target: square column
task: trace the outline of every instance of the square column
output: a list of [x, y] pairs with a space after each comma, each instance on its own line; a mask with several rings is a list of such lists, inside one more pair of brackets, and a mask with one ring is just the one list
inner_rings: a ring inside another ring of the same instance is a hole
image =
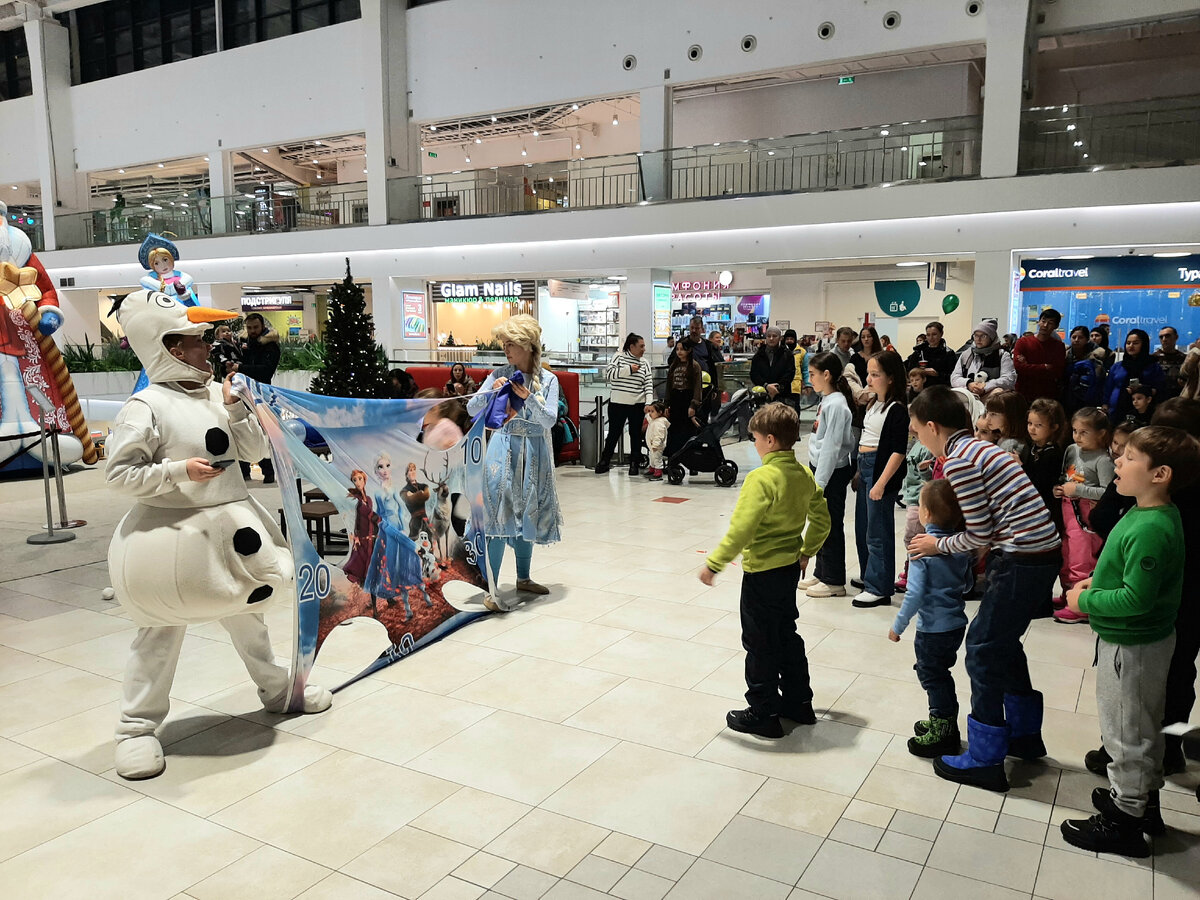
[[986, 78], [984, 86], [981, 161], [981, 175], [986, 178], [1015, 176], [1017, 172], [1020, 131], [1021, 107], [1026, 94], [1029, 60], [1034, 48], [1029, 45], [1037, 40], [1030, 23], [1031, 7], [1029, 0], [1007, 0], [1007, 2], [985, 4], [984, 11], [986, 22]]
[[672, 87], [665, 85], [643, 88], [640, 94], [640, 147], [644, 154], [640, 159], [645, 201], [669, 199], [670, 161], [665, 153], [661, 152], [670, 148], [672, 144], [673, 116]]
[[233, 183], [233, 167], [228, 153], [218, 148], [208, 153], [209, 167], [210, 210], [213, 234], [224, 234], [233, 230], [232, 213], [225, 200], [234, 196]]
[[631, 269], [626, 271], [627, 279], [622, 288], [619, 319], [621, 343], [630, 332], [637, 333], [645, 339], [647, 347], [646, 358], [653, 365], [662, 364], [666, 358], [666, 339], [654, 337], [654, 288], [655, 284], [667, 286], [668, 296], [671, 282], [671, 271], [661, 269]]
[[1013, 329], [1013, 298], [1016, 267], [1013, 251], [1009, 250], [978, 251], [975, 255], [973, 314], [972, 318], [976, 322], [986, 318], [995, 318], [999, 324], [998, 330], [1002, 334]]

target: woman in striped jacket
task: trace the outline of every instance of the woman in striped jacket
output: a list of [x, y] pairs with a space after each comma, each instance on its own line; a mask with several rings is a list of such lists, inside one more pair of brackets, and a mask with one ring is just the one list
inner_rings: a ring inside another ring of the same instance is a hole
[[645, 415], [654, 398], [651, 366], [643, 359], [646, 347], [645, 340], [639, 335], [631, 332], [625, 340], [622, 350], [615, 354], [606, 371], [605, 377], [610, 387], [609, 428], [602, 453], [594, 471], [598, 474], [609, 472], [613, 453], [621, 437], [622, 428], [627, 424], [631, 449], [629, 473], [632, 477], [638, 474], [641, 451], [641, 426]]

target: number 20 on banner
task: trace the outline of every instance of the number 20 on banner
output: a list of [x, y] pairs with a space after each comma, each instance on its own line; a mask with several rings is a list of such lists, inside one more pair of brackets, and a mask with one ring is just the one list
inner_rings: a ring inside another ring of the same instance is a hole
[[330, 568], [322, 561], [315, 567], [306, 563], [301, 565], [297, 571], [299, 590], [299, 598], [302, 603], [315, 601], [320, 602], [328, 596], [331, 584]]

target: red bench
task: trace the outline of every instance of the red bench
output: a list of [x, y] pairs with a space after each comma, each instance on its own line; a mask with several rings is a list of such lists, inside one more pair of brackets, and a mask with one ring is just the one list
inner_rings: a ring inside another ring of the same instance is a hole
[[[575, 432], [575, 441], [564, 444], [559, 455], [559, 462], [576, 461], [580, 460], [580, 445], [578, 441], [580, 409], [580, 385], [578, 373], [552, 370], [557, 378], [562, 396], [567, 400], [568, 416]], [[413, 366], [405, 369], [413, 378], [419, 389], [432, 388], [443, 389], [449, 378], [450, 366]], [[467, 374], [480, 385], [492, 371], [488, 369], [467, 368]]]

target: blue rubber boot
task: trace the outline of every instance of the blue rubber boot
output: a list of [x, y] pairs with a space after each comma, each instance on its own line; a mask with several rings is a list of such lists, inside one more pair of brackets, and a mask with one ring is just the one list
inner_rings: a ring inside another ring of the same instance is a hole
[[934, 769], [937, 775], [947, 780], [962, 784], [966, 784], [997, 792], [1006, 792], [1010, 789], [1004, 767], [1009, 741], [1009, 726], [989, 726], [967, 716], [968, 747], [965, 753], [955, 756], [942, 756], [934, 761]]
[[1004, 699], [1005, 714], [1010, 731], [1008, 755], [1031, 761], [1044, 757], [1048, 754], [1041, 735], [1043, 716], [1043, 695], [1039, 692], [1035, 691], [1028, 695], [1005, 694]]

